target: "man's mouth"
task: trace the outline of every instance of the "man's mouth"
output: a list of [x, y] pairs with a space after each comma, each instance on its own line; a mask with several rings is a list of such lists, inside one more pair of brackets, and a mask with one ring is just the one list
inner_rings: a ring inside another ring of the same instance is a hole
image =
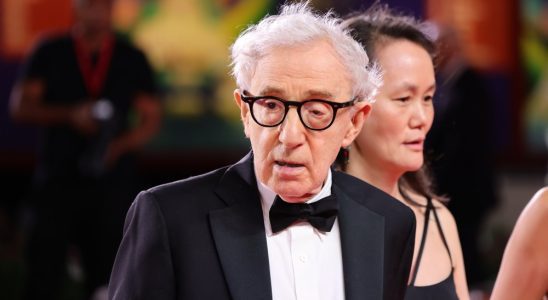
[[303, 165], [304, 164], [300, 164], [291, 162], [279, 161], [275, 161], [275, 164], [279, 166], [286, 167], [293, 167], [291, 168], [302, 167]]

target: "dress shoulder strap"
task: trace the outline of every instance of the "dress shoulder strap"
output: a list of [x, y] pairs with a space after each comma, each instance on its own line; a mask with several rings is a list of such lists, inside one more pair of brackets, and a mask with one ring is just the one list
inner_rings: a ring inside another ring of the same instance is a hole
[[414, 286], [420, 265], [426, 242], [427, 235], [430, 216], [430, 212], [433, 212], [435, 221], [443, 243], [447, 251], [450, 261], [452, 267], [453, 265], [452, 256], [446, 239], [437, 213], [433, 203], [432, 199], [428, 198], [424, 218], [423, 235], [422, 233], [421, 241], [417, 258], [413, 271], [410, 285]]
[[438, 229], [444, 245], [450, 258], [451, 266], [453, 266], [452, 256], [444, 233], [442, 228], [440, 219], [439, 218], [435, 208], [434, 207], [433, 212]]
[[427, 235], [429, 222], [430, 211], [431, 211], [433, 206], [430, 199], [428, 199], [425, 214], [424, 224], [423, 229], [423, 233], [421, 238], [421, 242], [419, 248], [419, 250], [415, 264], [412, 274], [410, 286], [414, 286], [419, 268], [421, 261], [423, 253]]

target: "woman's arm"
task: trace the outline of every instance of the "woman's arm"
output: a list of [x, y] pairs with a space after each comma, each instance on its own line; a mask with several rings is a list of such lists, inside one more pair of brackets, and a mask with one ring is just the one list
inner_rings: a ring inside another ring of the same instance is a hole
[[492, 295], [492, 299], [527, 299], [536, 300], [541, 299], [548, 290], [548, 188], [546, 187], [536, 193], [520, 215], [507, 245], [499, 272]]

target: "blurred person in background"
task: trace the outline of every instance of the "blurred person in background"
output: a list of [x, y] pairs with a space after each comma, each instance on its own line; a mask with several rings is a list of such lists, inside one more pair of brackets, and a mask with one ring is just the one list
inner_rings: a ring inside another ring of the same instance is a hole
[[535, 194], [522, 212], [515, 226], [505, 250], [502, 262], [491, 297], [494, 300], [511, 300], [515, 299], [528, 300], [548, 299], [548, 187], [544, 187]]
[[84, 272], [86, 298], [106, 286], [118, 244], [121, 238], [124, 216], [135, 193], [135, 153], [158, 131], [161, 111], [151, 68], [142, 52], [114, 34], [111, 25], [111, 12], [114, 0], [74, 0], [75, 24], [69, 33], [48, 38], [41, 42], [27, 59], [12, 93], [10, 101], [11, 114], [15, 121], [40, 126], [40, 138], [34, 177], [33, 211], [27, 246], [28, 279], [25, 287], [26, 299], [60, 299], [65, 274], [69, 245], [76, 245]]
[[438, 40], [439, 50], [437, 70], [438, 91], [434, 103], [434, 108], [436, 117], [426, 140], [425, 152], [431, 166], [436, 193], [450, 198], [448, 206], [454, 217], [459, 230], [467, 279], [471, 289], [481, 289], [481, 285], [487, 278], [480, 256], [479, 237], [484, 220], [497, 203], [495, 188], [494, 167], [493, 138], [490, 129], [492, 122], [492, 103], [479, 73], [470, 66], [464, 58], [457, 34], [453, 29], [446, 27], [438, 27], [439, 36]]
[[349, 149], [344, 149], [340, 166], [348, 173], [361, 179], [377, 187], [405, 204], [413, 210], [417, 223], [413, 264], [405, 299], [469, 299], [461, 248], [456, 224], [453, 217], [442, 201], [442, 198], [433, 193], [424, 160], [423, 147], [426, 136], [432, 124], [434, 116], [433, 100], [436, 89], [434, 62], [436, 50], [435, 42], [423, 31], [425, 25], [412, 17], [398, 14], [390, 10], [387, 6], [376, 4], [366, 12], [349, 17], [343, 25], [350, 29], [355, 39], [361, 43], [371, 58], [370, 68], [379, 67], [383, 75], [383, 84], [375, 98], [369, 118], [365, 120], [362, 130]]

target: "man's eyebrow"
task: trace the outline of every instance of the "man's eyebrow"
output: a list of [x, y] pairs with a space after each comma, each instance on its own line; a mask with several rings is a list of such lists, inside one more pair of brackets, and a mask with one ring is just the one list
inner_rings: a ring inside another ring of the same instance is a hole
[[265, 96], [284, 96], [284, 92], [283, 89], [281, 89], [271, 86], [267, 86], [260, 90], [258, 95]]
[[334, 97], [332, 93], [324, 90], [309, 90], [308, 92], [307, 90], [306, 97], [309, 98], [330, 99], [333, 99]]
[[[300, 100], [313, 99], [311, 98], [318, 99], [330, 99], [334, 98], [333, 94], [330, 92], [323, 90], [316, 90], [312, 89], [305, 92], [303, 99], [290, 99], [293, 100]], [[287, 96], [284, 90], [276, 87], [271, 86], [267, 86], [259, 91], [259, 95], [267, 96], [269, 95], [274, 96], [285, 97]]]

